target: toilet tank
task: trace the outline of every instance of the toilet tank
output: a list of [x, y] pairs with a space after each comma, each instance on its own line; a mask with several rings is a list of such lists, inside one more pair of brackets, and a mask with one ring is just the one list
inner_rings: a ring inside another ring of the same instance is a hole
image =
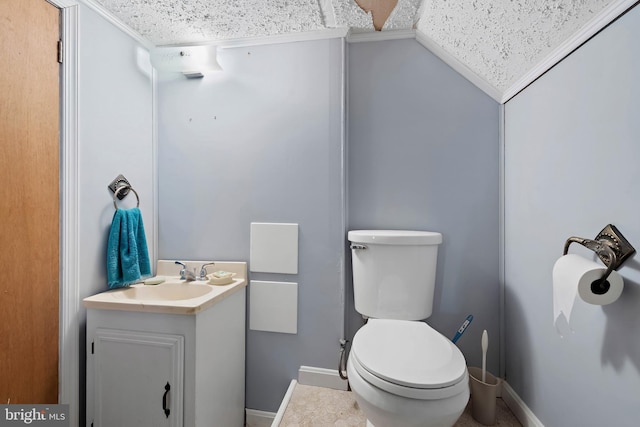
[[393, 230], [355, 230], [348, 232], [348, 239], [351, 243], [354, 298], [356, 311], [363, 315], [374, 318], [409, 320], [420, 320], [429, 317], [432, 312], [435, 283], [438, 245], [442, 242], [442, 235], [436, 232]]

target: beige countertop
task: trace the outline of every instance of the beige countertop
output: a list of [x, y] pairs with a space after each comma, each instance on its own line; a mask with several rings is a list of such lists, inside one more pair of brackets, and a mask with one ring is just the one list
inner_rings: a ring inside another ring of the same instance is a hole
[[[179, 279], [180, 266], [174, 264], [174, 261], [166, 261], [158, 260], [157, 276], [166, 280], [162, 283], [155, 285], [136, 284], [131, 286], [107, 291], [83, 299], [84, 306], [89, 309], [95, 309], [129, 311], [174, 314], [195, 314], [212, 306], [247, 286], [246, 262], [215, 262], [214, 266], [209, 267], [209, 273], [220, 270], [235, 273], [234, 281], [227, 285], [211, 285], [204, 281], [187, 282]], [[185, 261], [188, 269], [198, 268], [208, 261]]]

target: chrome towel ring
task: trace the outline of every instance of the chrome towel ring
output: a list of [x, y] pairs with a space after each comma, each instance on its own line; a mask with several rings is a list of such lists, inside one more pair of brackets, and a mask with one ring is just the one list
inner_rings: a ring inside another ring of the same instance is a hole
[[117, 203], [118, 193], [121, 191], [125, 189], [129, 189], [130, 190], [135, 194], [137, 201], [136, 207], [139, 207], [140, 202], [138, 193], [136, 192], [134, 188], [129, 185], [122, 185], [118, 187], [114, 190], [113, 196], [113, 200], [114, 206], [117, 211], [118, 208]]

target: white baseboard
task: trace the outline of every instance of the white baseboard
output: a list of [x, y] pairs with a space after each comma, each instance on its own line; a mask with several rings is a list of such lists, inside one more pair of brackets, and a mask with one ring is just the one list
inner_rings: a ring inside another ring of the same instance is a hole
[[298, 384], [322, 387], [339, 390], [348, 390], [348, 382], [340, 378], [337, 370], [305, 366], [301, 366], [298, 375]]
[[275, 413], [271, 412], [262, 411], [251, 409], [245, 408], [245, 427], [270, 427], [275, 419], [276, 415]]
[[278, 411], [273, 420], [271, 427], [278, 427], [283, 418], [285, 412], [289, 402], [291, 398], [297, 382], [296, 380], [292, 380], [279, 407]]
[[245, 427], [278, 427], [293, 393], [294, 387], [298, 384], [329, 388], [340, 390], [348, 390], [348, 382], [341, 379], [337, 371], [329, 369], [305, 366], [299, 367], [298, 380], [292, 380], [280, 405], [277, 413], [268, 412], [245, 408], [246, 418]]
[[542, 423], [535, 415], [520, 397], [507, 382], [503, 381], [502, 384], [502, 398], [505, 403], [524, 427], [545, 427]]
[[[347, 390], [347, 381], [341, 379], [336, 371], [328, 369], [304, 366], [301, 366], [299, 370], [299, 381], [292, 380], [281, 403], [277, 413], [268, 412], [250, 409], [246, 409], [246, 427], [278, 427], [293, 393], [293, 391], [297, 383], [307, 385], [323, 387], [341, 390]], [[501, 381], [500, 392], [498, 397], [501, 397], [505, 403], [524, 427], [545, 427], [542, 423], [535, 415], [520, 397], [506, 381]]]

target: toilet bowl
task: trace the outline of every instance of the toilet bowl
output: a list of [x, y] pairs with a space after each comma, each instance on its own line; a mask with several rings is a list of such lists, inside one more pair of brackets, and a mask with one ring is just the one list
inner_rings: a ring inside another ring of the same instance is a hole
[[464, 356], [452, 342], [422, 321], [432, 315], [433, 308], [438, 248], [444, 238], [439, 232], [402, 230], [353, 230], [348, 232], [351, 251], [355, 310], [370, 320], [354, 336], [347, 366], [348, 379], [357, 401], [369, 424], [378, 427], [452, 427], [462, 413], [469, 399], [468, 375]]
[[347, 366], [349, 382], [358, 403], [368, 420], [368, 426], [383, 427], [451, 427], [461, 415], [469, 399], [468, 375], [464, 356], [454, 344], [424, 322], [386, 319], [371, 319], [355, 334]]

